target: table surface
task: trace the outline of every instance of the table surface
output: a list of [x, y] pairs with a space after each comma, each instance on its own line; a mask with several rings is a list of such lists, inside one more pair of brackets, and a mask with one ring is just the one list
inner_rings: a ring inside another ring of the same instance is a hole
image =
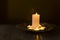
[[21, 30], [17, 28], [16, 29], [16, 24], [0, 24], [0, 40], [60, 40], [60, 26], [56, 26], [56, 29], [55, 29], [51, 31], [42, 33], [37, 33], [39, 34], [27, 32], [23, 30]]

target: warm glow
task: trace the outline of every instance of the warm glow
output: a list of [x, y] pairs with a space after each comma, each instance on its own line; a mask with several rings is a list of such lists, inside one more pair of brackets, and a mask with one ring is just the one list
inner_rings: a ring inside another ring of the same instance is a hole
[[37, 11], [36, 14], [37, 16]]
[[37, 33], [36, 38], [36, 40], [39, 40], [39, 37]]
[[27, 25], [28, 29], [29, 29], [37, 31], [41, 30], [45, 30], [45, 27], [42, 27], [41, 25], [35, 28], [29, 25], [28, 27]]
[[36, 36], [35, 40], [43, 40], [42, 37], [42, 35], [40, 35], [36, 34]]
[[40, 30], [44, 30], [45, 28], [46, 27], [41, 27]]
[[40, 16], [36, 11], [36, 14], [32, 14], [32, 25], [28, 25], [27, 27], [28, 29], [37, 31], [41, 30], [45, 30], [45, 27], [41, 26], [40, 23]]

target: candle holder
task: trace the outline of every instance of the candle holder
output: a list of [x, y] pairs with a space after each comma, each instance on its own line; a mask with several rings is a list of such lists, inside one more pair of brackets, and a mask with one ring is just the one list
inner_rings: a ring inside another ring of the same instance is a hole
[[[32, 14], [32, 25], [26, 25], [26, 23], [22, 25], [23, 28], [22, 29], [33, 32], [42, 32], [52, 30], [55, 26], [45, 23], [40, 23], [40, 16], [41, 15], [37, 14], [37, 11], [36, 14]], [[18, 27], [20, 26], [19, 24]]]
[[41, 23], [42, 26], [46, 28], [43, 30], [37, 30], [39, 31], [35, 30], [29, 29], [28, 30], [27, 25], [31, 23], [21, 23], [23, 24], [19, 24], [15, 26], [20, 30], [30, 32], [45, 32], [53, 30], [56, 26], [57, 25], [46, 23]]
[[29, 25], [28, 24], [27, 29], [34, 31], [37, 31], [44, 30], [47, 28], [42, 25], [34, 26]]

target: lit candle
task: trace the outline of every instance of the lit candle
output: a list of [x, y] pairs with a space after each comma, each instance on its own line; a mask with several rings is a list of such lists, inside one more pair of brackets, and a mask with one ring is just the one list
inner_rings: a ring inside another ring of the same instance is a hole
[[37, 14], [32, 14], [32, 26], [35, 27], [39, 26], [40, 24], [40, 15], [36, 13]]
[[40, 25], [40, 15], [36, 13], [37, 14], [32, 14], [32, 25], [29, 25], [27, 26], [28, 28], [29, 29], [37, 31], [40, 30], [44, 30], [46, 28]]

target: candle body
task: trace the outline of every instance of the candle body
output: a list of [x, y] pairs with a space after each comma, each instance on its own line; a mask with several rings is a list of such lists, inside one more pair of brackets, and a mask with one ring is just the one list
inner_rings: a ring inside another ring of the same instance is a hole
[[40, 15], [38, 14], [33, 14], [32, 17], [32, 26], [35, 27], [39, 26], [40, 24]]
[[29, 25], [27, 26], [28, 28], [29, 29], [37, 31], [40, 30], [44, 30], [46, 28], [40, 25], [40, 15], [36, 13], [37, 14], [32, 14], [32, 25], [31, 26]]

